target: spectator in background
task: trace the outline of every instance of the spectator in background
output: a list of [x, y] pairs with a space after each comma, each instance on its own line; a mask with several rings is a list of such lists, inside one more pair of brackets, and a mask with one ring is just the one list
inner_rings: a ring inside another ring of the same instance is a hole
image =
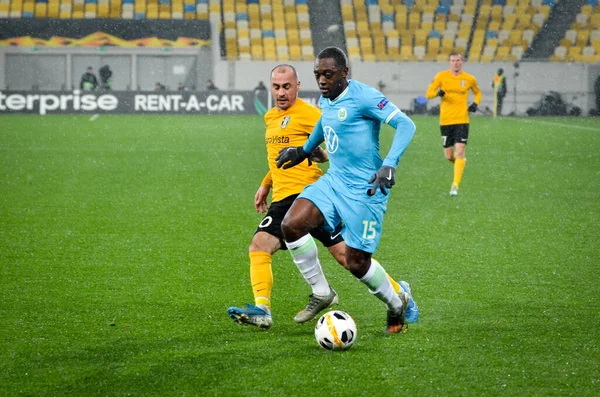
[[218, 89], [215, 85], [212, 80], [208, 80], [206, 84], [207, 91], [208, 90], [216, 90]]
[[595, 92], [596, 100], [596, 115], [599, 116], [600, 116], [600, 75], [599, 75], [595, 82], [594, 88]]
[[179, 82], [178, 85], [177, 90], [180, 91], [185, 91], [187, 90], [183, 82]]
[[96, 76], [93, 72], [93, 68], [91, 66], [87, 68], [86, 72], [82, 75], [80, 83], [80, 89], [88, 91], [92, 91], [96, 89], [98, 85], [98, 81]]
[[496, 115], [500, 116], [502, 114], [502, 110], [503, 100], [507, 93], [506, 80], [505, 76], [503, 74], [503, 69], [499, 68], [493, 79], [492, 84], [492, 88], [494, 88], [494, 93], [496, 101], [495, 100], [496, 106]]
[[258, 85], [256, 86], [254, 90], [257, 91], [266, 91], [267, 89], [263, 82], [264, 81], [259, 81]]
[[156, 82], [155, 87], [155, 91], [163, 91], [167, 88], [159, 82]]
[[109, 65], [105, 65], [99, 69], [99, 73], [101, 82], [102, 84], [102, 88], [106, 90], [110, 90], [112, 86], [112, 82], [111, 80], [113, 73]]

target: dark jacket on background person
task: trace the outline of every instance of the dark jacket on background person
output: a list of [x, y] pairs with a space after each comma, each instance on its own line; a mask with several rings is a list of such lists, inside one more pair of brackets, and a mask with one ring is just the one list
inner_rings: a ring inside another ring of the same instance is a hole
[[107, 89], [111, 89], [112, 84], [111, 79], [113, 73], [109, 66], [108, 65], [104, 65], [103, 67], [99, 69], [99, 73], [102, 84], [102, 88]]
[[98, 85], [98, 81], [96, 76], [93, 72], [92, 68], [91, 67], [87, 69], [86, 73], [83, 74], [81, 78], [80, 85], [80, 89], [87, 90], [94, 90], [96, 89]]

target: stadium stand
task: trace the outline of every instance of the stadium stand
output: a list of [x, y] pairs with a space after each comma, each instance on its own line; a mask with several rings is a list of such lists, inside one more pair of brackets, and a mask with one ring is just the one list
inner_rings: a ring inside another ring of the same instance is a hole
[[422, 61], [446, 61], [451, 50], [457, 50], [464, 53], [471, 61], [482, 62], [519, 60], [538, 32], [547, 20], [556, 0], [340, 0], [349, 56], [354, 59], [371, 60]]
[[[308, 61], [315, 59], [307, 0], [0, 0], [0, 18], [31, 18], [96, 19], [109, 18], [130, 20], [181, 19], [217, 20], [224, 37], [226, 58], [233, 60]], [[148, 45], [160, 45], [161, 41], [147, 41]], [[26, 41], [13, 40], [12, 45]]]
[[[472, 62], [519, 61], [548, 18], [557, 0], [330, 0], [340, 2], [346, 45], [350, 59], [367, 61], [446, 61], [451, 50], [459, 50]], [[0, 0], [0, 18], [119, 19], [176, 19], [217, 20], [223, 34], [226, 58], [233, 60], [308, 61], [315, 59], [307, 0]], [[550, 59], [554, 61], [585, 62], [598, 62], [600, 55], [600, 6], [597, 0], [586, 0], [575, 20]], [[146, 40], [144, 45], [161, 45], [161, 40]], [[119, 42], [118, 38], [111, 38], [108, 42]], [[54, 46], [65, 41], [53, 40]], [[88, 43], [99, 40], [83, 40]], [[184, 39], [179, 45], [186, 45]], [[120, 45], [128, 45], [123, 40]]]
[[558, 62], [588, 62], [593, 63], [600, 62], [600, 5], [598, 0], [587, 0], [586, 4], [582, 5], [580, 11], [571, 25], [571, 28], [565, 32], [564, 38], [560, 41], [560, 45], [555, 48], [554, 53], [550, 58], [551, 61]]

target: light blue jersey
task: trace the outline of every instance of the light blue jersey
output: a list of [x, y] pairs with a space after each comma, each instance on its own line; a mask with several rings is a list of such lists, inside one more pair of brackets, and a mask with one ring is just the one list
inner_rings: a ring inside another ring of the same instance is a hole
[[[303, 147], [306, 152], [312, 152], [321, 142], [325, 141], [330, 163], [328, 172], [349, 189], [352, 195], [366, 196], [366, 191], [373, 186], [367, 182], [383, 164], [396, 168], [400, 158], [412, 138], [415, 128], [414, 123], [379, 91], [360, 82], [350, 80], [347, 89], [333, 101], [329, 99], [321, 97], [320, 104], [322, 115], [309, 139]], [[397, 129], [393, 144], [385, 160], [381, 158], [379, 143], [381, 123], [386, 123]], [[385, 199], [389, 196], [380, 194], [379, 199]]]
[[[400, 158], [414, 135], [415, 124], [380, 92], [371, 87], [351, 79], [347, 88], [334, 101], [321, 97], [320, 104], [322, 115], [309, 139], [303, 147], [308, 154], [325, 140], [329, 157], [329, 169], [325, 175], [304, 190], [299, 197], [305, 198], [311, 201], [319, 208], [325, 219], [327, 229], [332, 231], [341, 221], [345, 225], [342, 234], [347, 245], [354, 248], [373, 253], [379, 243], [383, 218], [389, 196], [383, 194], [378, 190], [374, 196], [368, 196], [367, 191], [374, 185], [368, 182], [382, 165], [396, 168]], [[380, 155], [379, 146], [381, 123], [386, 123], [396, 129], [391, 149], [384, 160]]]

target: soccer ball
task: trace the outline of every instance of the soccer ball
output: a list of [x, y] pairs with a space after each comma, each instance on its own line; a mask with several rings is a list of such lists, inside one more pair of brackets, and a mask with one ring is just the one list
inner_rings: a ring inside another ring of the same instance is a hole
[[315, 326], [315, 337], [318, 344], [323, 348], [327, 350], [345, 350], [350, 348], [356, 340], [357, 334], [356, 324], [351, 316], [345, 312], [337, 310], [333, 310], [326, 313], [320, 317]]

